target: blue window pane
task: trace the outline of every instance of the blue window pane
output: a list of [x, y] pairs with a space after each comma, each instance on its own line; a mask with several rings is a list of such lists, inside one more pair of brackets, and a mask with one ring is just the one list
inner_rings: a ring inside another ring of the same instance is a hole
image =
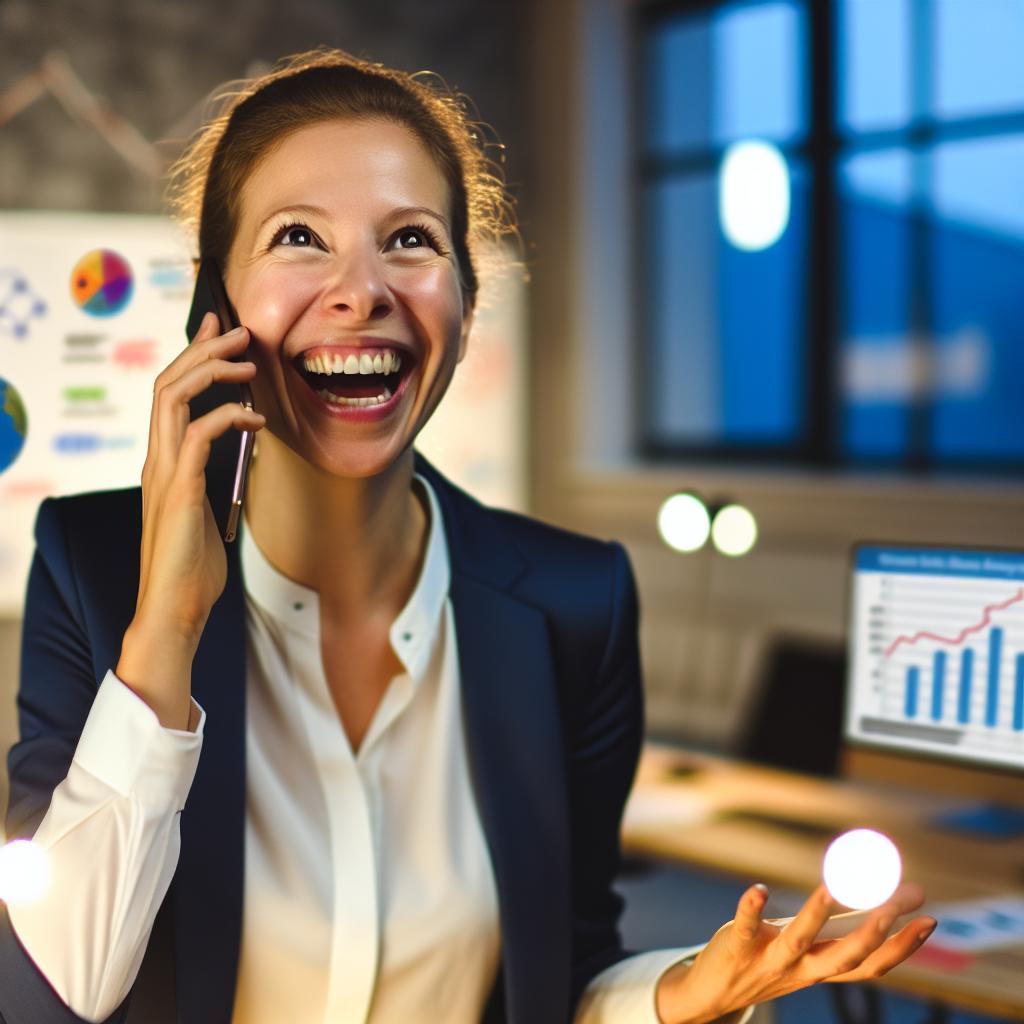
[[652, 186], [647, 195], [647, 226], [651, 243], [647, 276], [652, 300], [649, 307], [652, 358], [648, 362], [651, 373], [648, 383], [653, 432], [660, 438], [691, 443], [714, 442], [718, 437], [721, 420], [717, 310], [718, 269], [713, 257], [718, 243], [715, 177], [701, 176]]
[[1024, 133], [944, 143], [936, 147], [932, 195], [934, 208], [942, 221], [955, 222], [964, 226], [1005, 236], [1019, 245], [1024, 238]]
[[910, 207], [913, 191], [913, 156], [903, 148], [852, 156], [840, 165], [839, 178], [843, 309], [840, 358], [842, 409], [840, 432], [844, 454], [855, 459], [897, 459], [906, 453], [910, 436], [910, 409], [919, 389], [918, 355], [911, 343], [909, 318], [910, 272]]
[[1024, 135], [946, 143], [935, 149], [933, 197], [934, 220], [932, 232], [933, 306], [931, 313], [937, 347], [935, 373], [936, 403], [932, 420], [932, 442], [937, 458], [1018, 460], [1024, 456], [1024, 410], [1020, 383], [1024, 378], [1024, 336], [1021, 289], [1024, 278], [1024, 206], [1020, 183], [1024, 181]]
[[932, 0], [936, 43], [933, 86], [936, 116], [950, 118], [1017, 110], [1024, 106], [1024, 6], [1020, 0]]
[[714, 176], [705, 175], [650, 187], [647, 197], [648, 229], [653, 242], [648, 270], [652, 354], [648, 384], [652, 434], [660, 441], [687, 445], [700, 444], [775, 445], [795, 441], [803, 419], [805, 274], [808, 202], [807, 171], [800, 164], [791, 169], [792, 195], [789, 225], [776, 243], [756, 253], [737, 249], [724, 238], [718, 220], [718, 187]]
[[710, 90], [711, 74], [710, 26], [707, 18], [679, 18], [660, 25], [647, 37], [645, 58], [647, 107], [646, 114], [646, 145], [649, 151], [661, 152], [706, 146], [710, 140], [711, 114]]
[[713, 17], [712, 43], [713, 99], [713, 134], [716, 142], [725, 143], [748, 137], [758, 137], [778, 141], [793, 141], [802, 136], [806, 129], [805, 41], [804, 13], [801, 6], [791, 2], [769, 2], [758, 4], [729, 5], [716, 11]]
[[842, 129], [856, 131], [876, 130], [903, 126], [912, 114], [910, 18], [909, 0], [840, 0], [837, 19], [838, 29], [837, 91], [839, 124]]

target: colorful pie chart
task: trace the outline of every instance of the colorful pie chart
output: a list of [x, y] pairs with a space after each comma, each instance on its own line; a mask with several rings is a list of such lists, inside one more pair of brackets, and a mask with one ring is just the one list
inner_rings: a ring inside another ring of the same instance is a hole
[[85, 312], [98, 317], [109, 317], [121, 312], [131, 299], [134, 286], [132, 271], [126, 260], [114, 251], [107, 249], [97, 249], [88, 253], [77, 262], [71, 276], [71, 293], [76, 305]]

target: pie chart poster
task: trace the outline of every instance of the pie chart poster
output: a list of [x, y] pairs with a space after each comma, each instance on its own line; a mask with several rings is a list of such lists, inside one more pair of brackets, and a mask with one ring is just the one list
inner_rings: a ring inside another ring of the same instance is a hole
[[154, 376], [185, 344], [184, 326], [192, 294], [192, 269], [187, 240], [177, 227], [163, 217], [39, 212], [0, 212], [0, 377], [19, 431], [17, 452], [0, 467], [0, 616], [19, 616], [33, 547], [32, 528], [39, 503], [45, 496], [138, 485], [144, 459]]

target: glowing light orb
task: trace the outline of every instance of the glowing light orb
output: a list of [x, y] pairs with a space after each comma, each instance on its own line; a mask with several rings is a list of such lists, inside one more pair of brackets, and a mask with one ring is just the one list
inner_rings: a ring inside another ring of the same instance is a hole
[[719, 174], [719, 213], [722, 229], [727, 239], [737, 248], [747, 251], [756, 251], [768, 248], [779, 239], [787, 227], [790, 216], [790, 176], [785, 158], [775, 146], [759, 141], [743, 141], [730, 146], [725, 152]]
[[10, 905], [31, 903], [39, 899], [47, 892], [50, 882], [50, 870], [49, 859], [42, 849], [29, 840], [15, 840], [0, 848], [0, 900]]
[[756, 521], [751, 512], [741, 505], [732, 504], [726, 506], [719, 511], [712, 522], [711, 533], [712, 541], [717, 549], [723, 554], [734, 557], [742, 556], [752, 549], [757, 539], [758, 533]]
[[692, 494], [679, 493], [669, 497], [661, 506], [658, 516], [658, 528], [662, 539], [669, 547], [681, 552], [691, 552], [699, 549], [707, 540], [711, 527], [710, 517], [707, 508], [701, 500]]
[[870, 829], [856, 829], [839, 836], [830, 845], [825, 855], [823, 873], [825, 885], [836, 902], [855, 910], [871, 909], [885, 902], [897, 888], [901, 878], [901, 858], [895, 845], [888, 837]]

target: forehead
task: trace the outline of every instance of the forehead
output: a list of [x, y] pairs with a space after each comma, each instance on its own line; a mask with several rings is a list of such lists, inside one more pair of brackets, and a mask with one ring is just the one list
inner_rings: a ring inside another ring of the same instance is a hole
[[243, 187], [241, 199], [241, 222], [251, 229], [280, 206], [311, 202], [340, 213], [350, 210], [375, 211], [397, 206], [424, 206], [448, 213], [448, 186], [434, 158], [416, 135], [404, 125], [371, 120], [322, 122], [291, 133], [260, 160]]

